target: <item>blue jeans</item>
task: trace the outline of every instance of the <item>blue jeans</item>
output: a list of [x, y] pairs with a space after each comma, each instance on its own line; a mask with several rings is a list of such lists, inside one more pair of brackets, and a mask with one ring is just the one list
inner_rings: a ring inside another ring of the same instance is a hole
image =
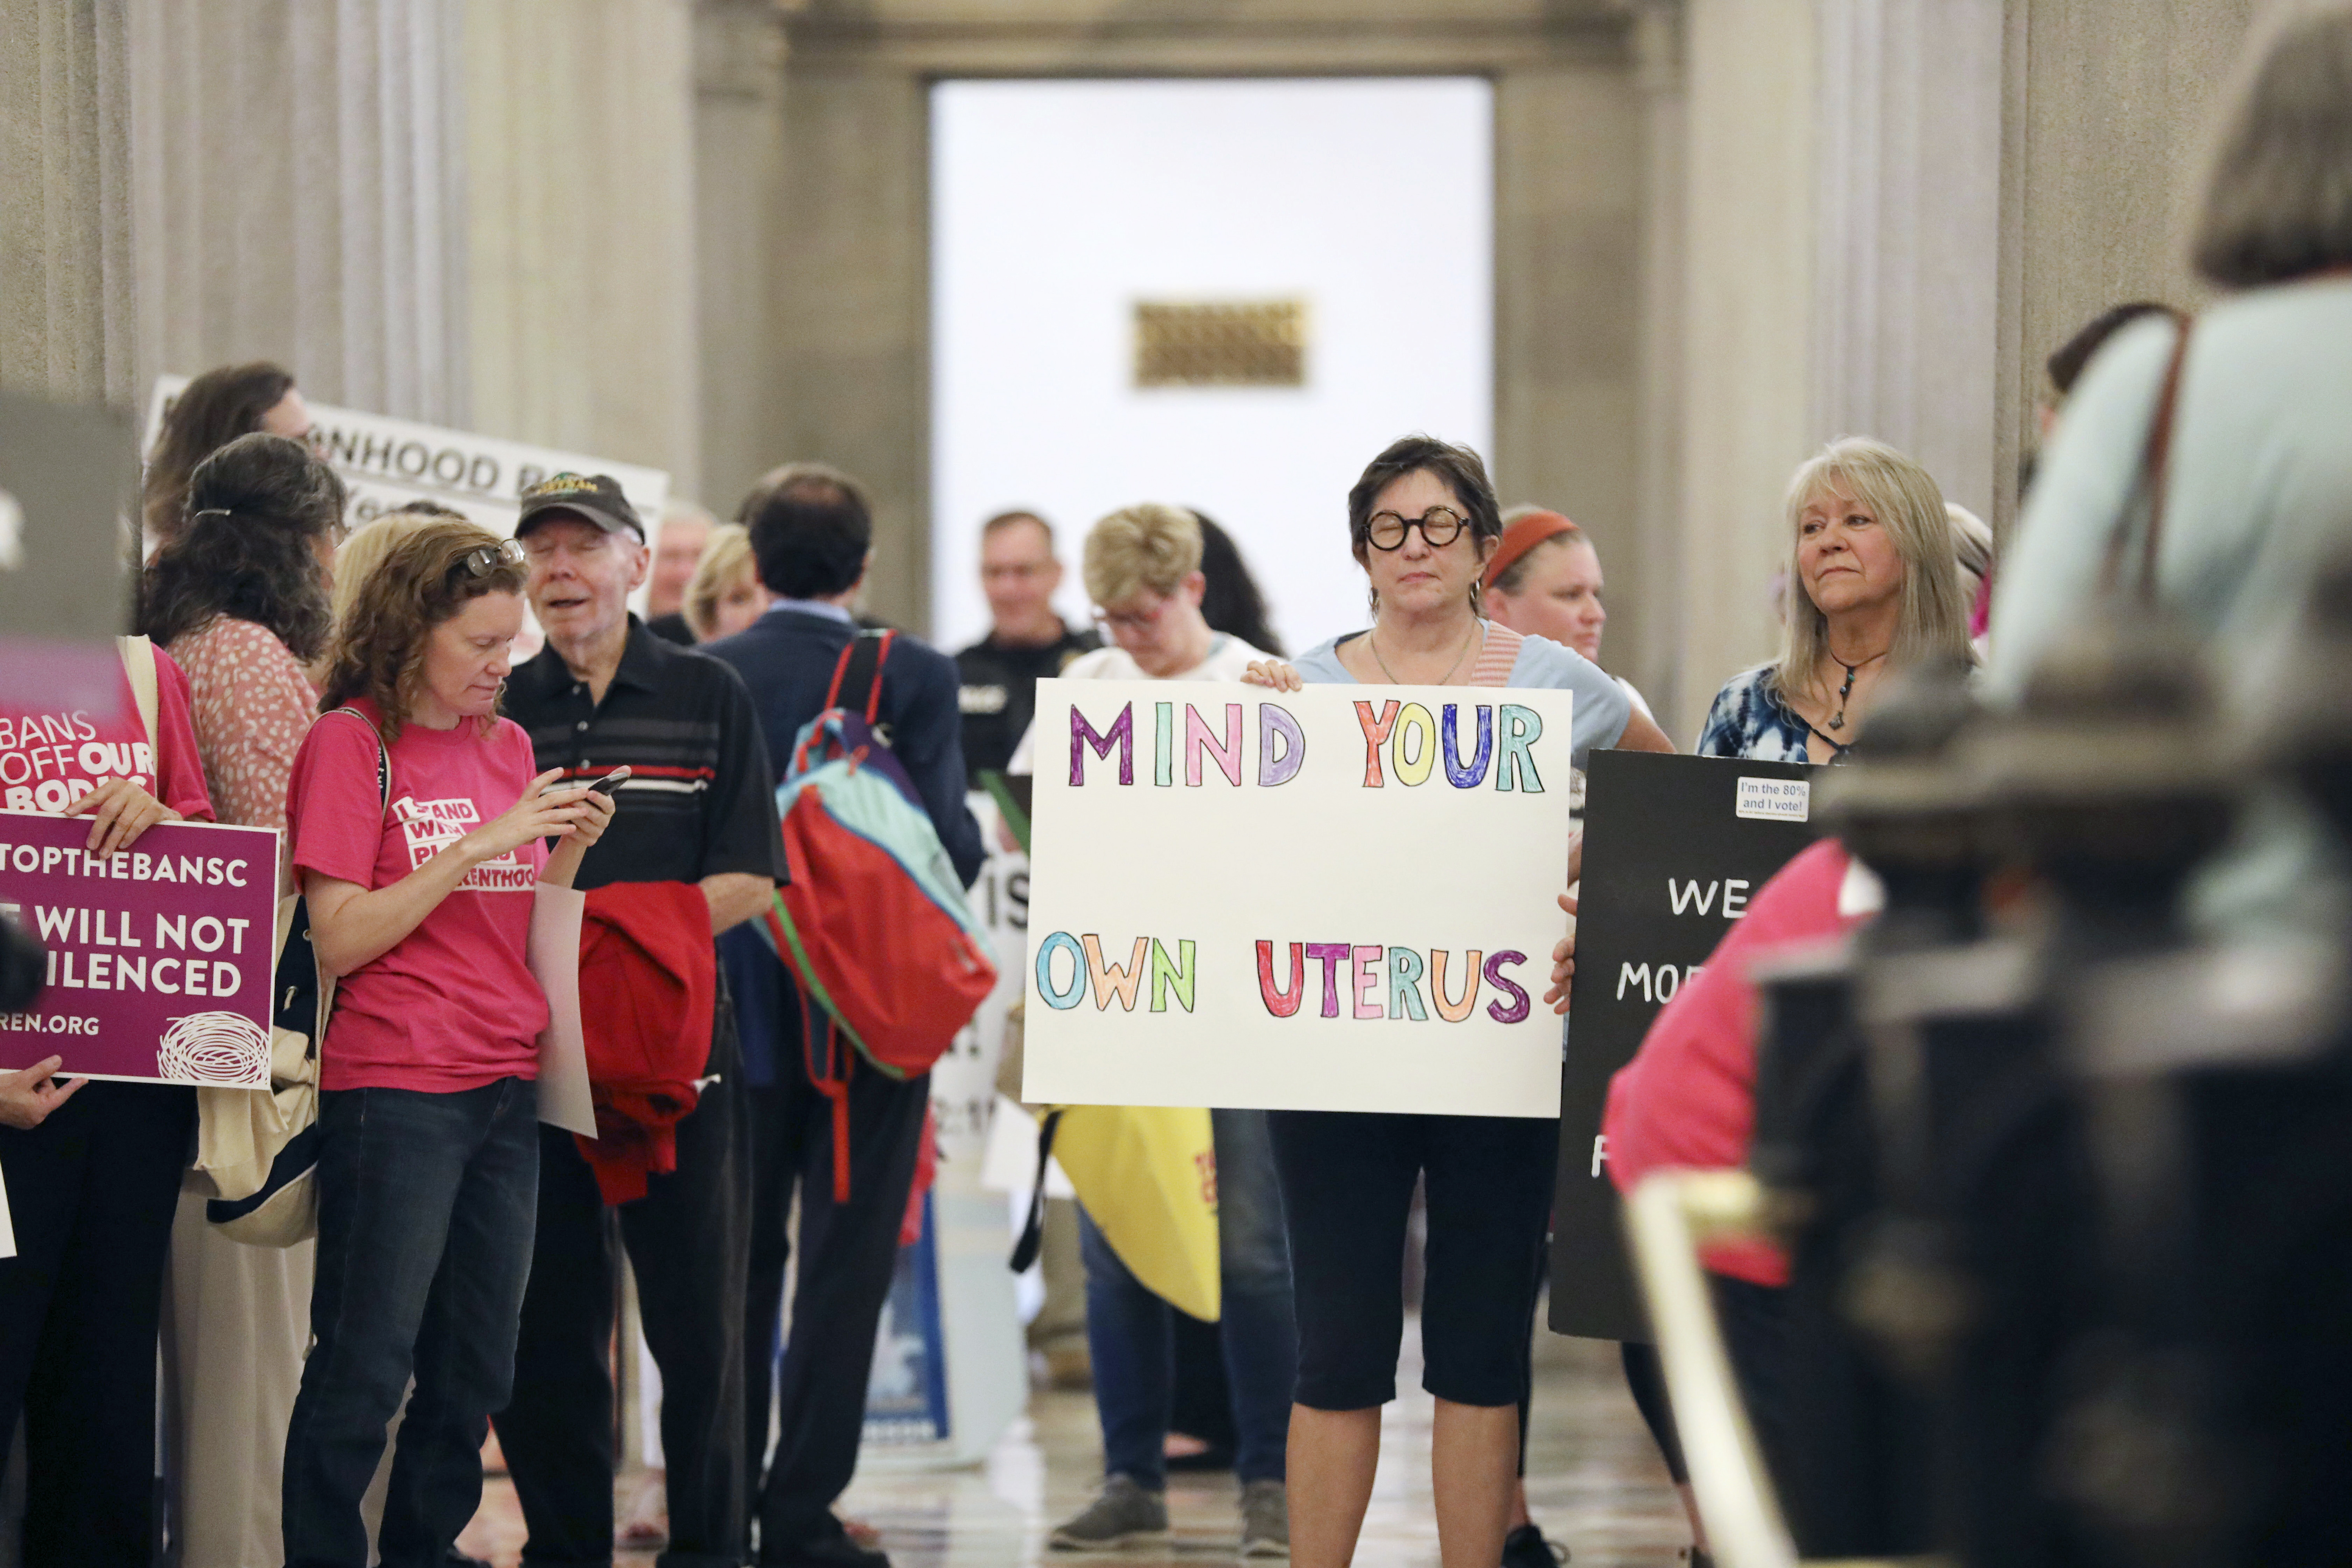
[[440, 1568], [480, 1502], [480, 1450], [491, 1415], [507, 1405], [534, 1234], [539, 1153], [534, 1083], [511, 1078], [455, 1094], [367, 1088], [320, 1097], [320, 1225], [310, 1352], [289, 1431], [283, 1487], [283, 1526], [287, 1568], [367, 1568], [370, 1549], [360, 1507], [412, 1373], [415, 1384], [398, 1440], [379, 1544], [384, 1568]]
[[[1212, 1112], [1216, 1159], [1222, 1289], [1220, 1330], [1236, 1431], [1235, 1474], [1243, 1481], [1284, 1479], [1288, 1418], [1297, 1371], [1297, 1339], [1287, 1244], [1265, 1112], [1215, 1110]], [[1162, 1490], [1173, 1381], [1173, 1308], [1138, 1281], [1081, 1208], [1082, 1253], [1087, 1275], [1087, 1334], [1108, 1474], [1127, 1476], [1150, 1490]]]

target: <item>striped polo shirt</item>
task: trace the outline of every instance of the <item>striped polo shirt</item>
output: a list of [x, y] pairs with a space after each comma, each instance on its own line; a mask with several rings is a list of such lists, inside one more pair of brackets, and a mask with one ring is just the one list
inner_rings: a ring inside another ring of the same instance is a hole
[[625, 765], [633, 773], [615, 794], [616, 819], [585, 857], [575, 885], [583, 890], [616, 882], [694, 881], [727, 871], [784, 879], [777, 809], [767, 750], [749, 692], [733, 668], [700, 653], [667, 644], [632, 614], [625, 655], [601, 702], [572, 674], [552, 645], [511, 673], [503, 710], [530, 735], [539, 770], [562, 769], [567, 778], [595, 778]]

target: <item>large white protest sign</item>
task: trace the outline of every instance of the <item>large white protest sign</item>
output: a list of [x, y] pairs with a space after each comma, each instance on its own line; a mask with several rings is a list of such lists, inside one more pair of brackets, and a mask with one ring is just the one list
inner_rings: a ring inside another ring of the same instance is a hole
[[1559, 690], [1323, 686], [1285, 695], [1243, 685], [1047, 680], [1039, 685], [1024, 1099], [1032, 1103], [1173, 1105], [1555, 1117], [1561, 1062], [1559, 1022], [1539, 1001], [1559, 936], [1570, 835], [1570, 696]]
[[[500, 535], [511, 535], [522, 490], [558, 472], [603, 473], [615, 479], [650, 531], [670, 492], [670, 475], [657, 469], [339, 407], [311, 403], [311, 445], [337, 472], [350, 490], [353, 526], [414, 500], [429, 500], [452, 508]], [[151, 452], [166, 412], [190, 377], [163, 374], [152, 390], [144, 445]]]

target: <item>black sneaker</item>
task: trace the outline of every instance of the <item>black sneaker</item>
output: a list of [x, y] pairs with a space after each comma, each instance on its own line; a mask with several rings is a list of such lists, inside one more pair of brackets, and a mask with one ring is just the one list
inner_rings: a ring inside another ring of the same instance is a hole
[[887, 1553], [860, 1546], [844, 1531], [837, 1529], [834, 1532], [814, 1539], [771, 1546], [763, 1540], [758, 1559], [759, 1568], [891, 1568]]
[[1570, 1552], [1564, 1544], [1548, 1540], [1537, 1524], [1532, 1522], [1512, 1529], [1507, 1535], [1501, 1556], [1503, 1568], [1558, 1568], [1570, 1561]]

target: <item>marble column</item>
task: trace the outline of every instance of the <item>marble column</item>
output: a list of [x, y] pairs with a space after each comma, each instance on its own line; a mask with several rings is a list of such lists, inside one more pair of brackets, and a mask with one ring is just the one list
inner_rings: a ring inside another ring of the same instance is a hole
[[695, 14], [695, 184], [701, 365], [702, 447], [699, 480], [678, 476], [680, 489], [694, 491], [720, 516], [728, 516], [756, 478], [785, 458], [773, 438], [774, 411], [781, 399], [774, 278], [784, 211], [782, 93], [786, 47], [782, 15], [773, 0], [702, 0]]
[[1850, 433], [1878, 437], [1913, 456], [1936, 478], [1948, 498], [1989, 517], [1994, 490], [1994, 415], [2001, 142], [2001, 0], [1819, 0], [1811, 425], [1820, 439]]
[[2259, 19], [2294, 0], [2110, 0], [2087, 8], [2061, 0], [2006, 0], [2003, 169], [1997, 433], [1998, 521], [2004, 527], [2014, 518], [2017, 458], [2034, 444], [2035, 406], [2047, 389], [2043, 360], [2086, 321], [2113, 304], [2144, 297], [2192, 307], [2204, 298], [2185, 262], [2203, 139], [2221, 92]]
[[867, 606], [886, 621], [921, 631], [929, 620], [929, 83], [923, 77], [856, 56], [816, 58], [796, 53], [786, 86], [783, 210], [792, 216], [775, 258], [774, 293], [782, 383], [790, 391], [769, 423], [777, 460], [828, 461], [855, 474], [868, 489], [875, 512], [875, 553]]
[[1634, 680], [1669, 735], [1680, 740], [1694, 732], [1699, 715], [1682, 711], [1679, 687], [1685, 600], [1680, 590], [1683, 553], [1680, 506], [1685, 189], [1688, 110], [1685, 90], [1681, 8], [1675, 0], [1643, 0], [1635, 15], [1633, 88], [1639, 106], [1640, 213], [1634, 468], [1638, 617], [1631, 626], [1618, 623], [1615, 602], [1631, 596], [1612, 578], [1612, 640], [1604, 647], [1611, 668]]
[[1681, 658], [1669, 700], [1685, 740], [1726, 678], [1774, 654], [1779, 635], [1769, 590], [1788, 551], [1779, 505], [1790, 469], [1816, 442], [1810, 402], [1815, 236], [1812, 205], [1817, 54], [1812, 0], [1687, 0], [1684, 12], [1685, 133], [1682, 190], [1681, 443], [1679, 603]]
[[1567, 62], [1498, 71], [1495, 80], [1495, 394], [1494, 477], [1505, 506], [1528, 501], [1566, 512], [1589, 531], [1604, 563], [1612, 591], [1611, 649], [1631, 656], [1644, 611], [1643, 562], [1636, 547], [1637, 314], [1642, 200], [1640, 104], [1622, 59]]
[[266, 357], [285, 363], [314, 399], [450, 425], [467, 423], [463, 101], [458, 89], [463, 0], [119, 0], [128, 24], [131, 223], [137, 262], [139, 398], [157, 372], [194, 373], [223, 363]]
[[127, 186], [131, 125], [125, 107], [124, 6], [116, 0], [0, 0], [0, 387], [68, 401], [110, 400], [127, 406], [134, 394], [135, 300]]
[[470, 385], [475, 429], [666, 469], [690, 494], [700, 467], [700, 388], [697, 339], [693, 17], [689, 0], [502, 0], [467, 7], [464, 26]]

